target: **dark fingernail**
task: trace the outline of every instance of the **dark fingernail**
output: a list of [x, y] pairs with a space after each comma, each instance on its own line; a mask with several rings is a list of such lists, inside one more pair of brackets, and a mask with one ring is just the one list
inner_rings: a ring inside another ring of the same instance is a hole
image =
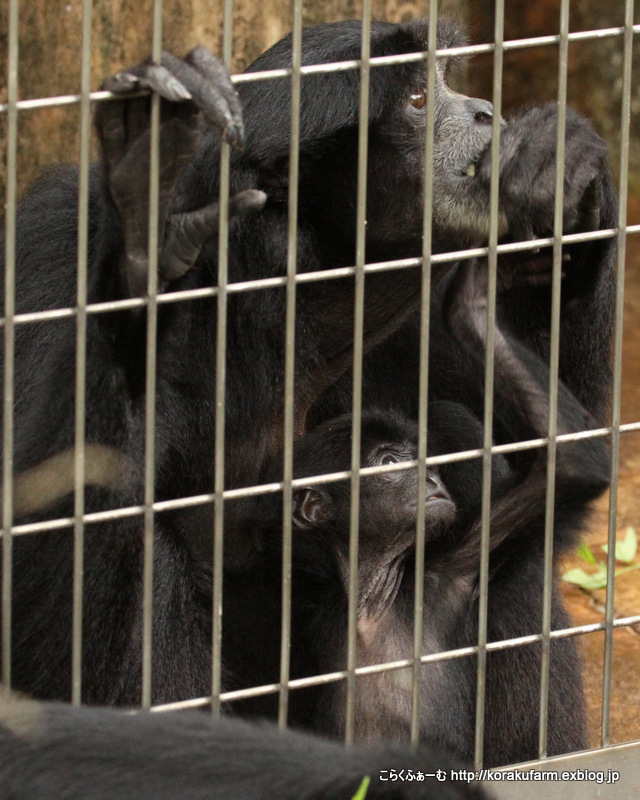
[[240, 123], [231, 123], [224, 129], [223, 136], [228, 144], [239, 149], [242, 149], [244, 142], [244, 126]]
[[125, 85], [128, 87], [135, 88], [139, 85], [139, 81], [138, 77], [130, 73], [126, 72], [118, 72], [113, 76], [113, 80], [120, 84]]
[[153, 78], [152, 86], [163, 96], [172, 101], [180, 101], [192, 99], [192, 94], [179, 79], [174, 76], [167, 68], [162, 65], [152, 65], [149, 69], [149, 79]]

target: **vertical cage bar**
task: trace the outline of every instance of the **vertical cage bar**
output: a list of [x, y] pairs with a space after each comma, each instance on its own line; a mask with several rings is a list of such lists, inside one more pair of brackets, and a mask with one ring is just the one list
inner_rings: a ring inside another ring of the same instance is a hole
[[569, 14], [569, 0], [562, 0], [560, 12], [558, 90], [558, 116], [554, 218], [553, 271], [550, 343], [549, 386], [549, 412], [547, 458], [547, 481], [545, 505], [544, 572], [539, 714], [539, 758], [545, 758], [547, 753], [551, 614], [553, 579], [554, 509], [557, 444], [558, 371], [559, 365], [561, 280], [562, 276], [562, 256], [564, 164], [566, 120]]
[[614, 604], [615, 590], [615, 550], [617, 523], [617, 509], [619, 482], [622, 358], [627, 209], [631, 107], [631, 92], [633, 56], [633, 26], [634, 0], [626, 0], [625, 8], [623, 71], [621, 121], [620, 164], [616, 283], [612, 405], [611, 414], [611, 482], [609, 504], [606, 600], [605, 605], [605, 650], [604, 654], [601, 741], [602, 748], [610, 744], [610, 724]]
[[291, 118], [289, 158], [288, 232], [286, 302], [285, 360], [283, 488], [282, 610], [281, 629], [280, 686], [278, 722], [281, 727], [285, 727], [287, 722], [290, 663], [291, 613], [292, 508], [292, 496], [295, 382], [295, 334], [297, 242], [300, 120], [302, 17], [303, 19], [303, 0], [295, 0], [294, 9], [291, 76]]
[[429, 23], [427, 49], [427, 99], [426, 114], [423, 228], [422, 274], [420, 317], [419, 409], [418, 420], [418, 489], [416, 517], [415, 583], [411, 723], [411, 742], [414, 747], [418, 745], [420, 734], [420, 700], [422, 669], [421, 659], [423, 638], [424, 602], [425, 518], [427, 468], [426, 464], [427, 452], [430, 300], [431, 294], [432, 214], [435, 112], [435, 94], [438, 4], [436, 0], [431, 0], [429, 8]]
[[[151, 97], [149, 203], [148, 270], [147, 297], [147, 336], [145, 402], [145, 468], [144, 491], [144, 550], [143, 573], [143, 625], [142, 706], [149, 709], [152, 699], [153, 586], [153, 545], [154, 523], [153, 505], [155, 492], [155, 450], [157, 330], [158, 256], [159, 193], [160, 97], [155, 92]], [[152, 58], [155, 63], [160, 63], [162, 48], [162, 0], [154, 0]]]
[[496, 0], [495, 15], [493, 77], [493, 102], [494, 110], [492, 124], [490, 192], [487, 310], [487, 333], [485, 357], [485, 400], [484, 407], [483, 464], [478, 622], [478, 641], [474, 762], [477, 769], [481, 768], [483, 760], [485, 718], [487, 619], [489, 583], [489, 546], [491, 499], [491, 479], [493, 432], [494, 372], [494, 356], [496, 313], [497, 267], [499, 176], [504, 26], [504, 0]]
[[[227, 313], [228, 253], [228, 237], [229, 229], [228, 218], [230, 147], [224, 139], [221, 144], [219, 206], [218, 288], [217, 295], [215, 419], [214, 494], [214, 507], [212, 643], [211, 708], [213, 714], [220, 714], [220, 696], [222, 684], [223, 562], [224, 540], [224, 501], [223, 497], [225, 473], [225, 416]], [[232, 46], [233, 0], [225, 0], [223, 23], [223, 59], [227, 69], [231, 69]]]
[[82, 635], [83, 601], [84, 535], [85, 432], [86, 395], [87, 287], [88, 220], [91, 112], [90, 98], [92, 0], [83, 0], [82, 36], [81, 99], [81, 123], [78, 230], [76, 325], [75, 447], [74, 452], [74, 546], [72, 636], [72, 704], [79, 705], [81, 701], [82, 683]]
[[3, 480], [2, 497], [3, 501], [2, 518], [3, 535], [2, 550], [3, 554], [2, 575], [2, 680], [6, 688], [11, 687], [11, 655], [12, 599], [12, 534], [11, 530], [13, 511], [13, 437], [14, 363], [15, 264], [16, 226], [18, 115], [16, 103], [18, 99], [18, 42], [19, 0], [10, 0], [8, 12], [7, 120], [7, 179], [5, 197], [5, 229], [6, 233], [5, 250], [4, 359], [3, 438]]
[[353, 414], [350, 487], [351, 491], [350, 522], [347, 666], [347, 684], [345, 740], [348, 744], [353, 743], [355, 736], [355, 668], [357, 664], [357, 629], [359, 522], [361, 435], [363, 339], [365, 277], [364, 273], [366, 234], [366, 213], [370, 66], [371, 0], [363, 0], [360, 78], [357, 205], [356, 222], [356, 247], [354, 315], [353, 370]]

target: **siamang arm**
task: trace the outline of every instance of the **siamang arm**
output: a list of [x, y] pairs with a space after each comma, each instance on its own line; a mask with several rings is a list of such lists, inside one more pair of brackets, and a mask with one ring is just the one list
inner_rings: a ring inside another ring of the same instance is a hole
[[[497, 327], [495, 333], [495, 395], [503, 404], [510, 404], [514, 419], [518, 421], [517, 439], [547, 438], [549, 418], [549, 368], [539, 357], [521, 342], [508, 337]], [[589, 501], [599, 496], [607, 488], [609, 475], [609, 456], [606, 444], [600, 436], [557, 445], [555, 503], [557, 522], [584, 511]], [[546, 448], [537, 448], [531, 464], [514, 478], [492, 505], [490, 524], [490, 549], [494, 550], [508, 539], [527, 530], [537, 522], [544, 519], [545, 509], [547, 459]], [[486, 263], [475, 260], [458, 266], [448, 290], [445, 311], [452, 334], [469, 354], [480, 362], [484, 359], [487, 329]], [[595, 420], [560, 380], [558, 387], [557, 433], [563, 434], [596, 428]], [[477, 568], [479, 520], [472, 527], [461, 549], [456, 555], [456, 561], [468, 559], [468, 567]]]
[[[150, 98], [133, 93], [141, 89], [151, 89], [162, 97], [159, 142], [159, 266], [160, 288], [181, 277], [194, 265], [206, 240], [218, 234], [219, 208], [217, 201], [184, 213], [174, 212], [179, 202], [179, 179], [195, 152], [199, 137], [200, 115], [233, 146], [241, 147], [245, 138], [239, 101], [224, 66], [204, 48], [197, 47], [183, 60], [165, 52], [159, 65], [149, 61], [117, 74], [105, 82], [104, 87], [123, 98], [99, 104], [95, 120], [104, 158], [108, 194], [116, 208], [123, 234], [124, 244], [119, 267], [122, 294], [134, 296], [146, 294], [148, 272], [149, 194], [151, 157]], [[228, 212], [231, 218], [262, 208], [266, 198], [262, 191], [246, 190], [232, 196]]]
[[[564, 246], [560, 351], [560, 376], [586, 408], [600, 420], [606, 410], [610, 378], [609, 364], [614, 292], [613, 270], [616, 253], [615, 237]], [[509, 240], [517, 241], [548, 237], [553, 233], [554, 196], [556, 165], [556, 138], [558, 111], [556, 104], [525, 111], [504, 128], [501, 135], [500, 204], [507, 222]], [[587, 121], [567, 108], [564, 162], [563, 233], [568, 234], [608, 229], [617, 227], [617, 199], [607, 161], [606, 145]], [[549, 335], [551, 308], [551, 248], [500, 259], [500, 270], [504, 289], [499, 298], [499, 316], [504, 329], [525, 342], [545, 360], [549, 359]], [[488, 192], [491, 157], [486, 153], [478, 172], [479, 186]]]
[[[345, 747], [340, 743], [290, 730], [280, 731], [274, 724], [183, 712], [164, 714], [143, 713], [135, 714], [104, 708], [77, 708], [61, 703], [41, 703], [28, 699], [3, 699], [0, 703], [0, 778], [6, 795], [18, 800], [37, 797], [61, 797], [86, 800], [113, 797], [171, 799], [178, 795], [189, 800], [256, 800], [277, 795], [282, 800], [343, 800], [357, 795], [367, 775], [367, 800], [381, 800], [392, 797], [402, 800], [482, 800], [487, 796], [480, 787], [454, 780], [441, 783], [434, 773], [460, 767], [456, 759], [431, 744], [414, 752], [400, 745], [383, 743], [373, 747]], [[427, 774], [425, 782], [407, 782], [390, 791], [387, 785], [389, 773]]]

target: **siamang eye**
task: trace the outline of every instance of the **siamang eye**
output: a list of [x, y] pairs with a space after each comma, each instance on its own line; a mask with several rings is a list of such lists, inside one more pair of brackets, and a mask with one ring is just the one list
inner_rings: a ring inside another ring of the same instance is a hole
[[410, 103], [414, 108], [421, 109], [425, 107], [426, 103], [426, 96], [424, 91], [414, 93], [410, 95]]
[[399, 463], [400, 459], [392, 453], [386, 451], [380, 458], [380, 465], [388, 465], [392, 464]]

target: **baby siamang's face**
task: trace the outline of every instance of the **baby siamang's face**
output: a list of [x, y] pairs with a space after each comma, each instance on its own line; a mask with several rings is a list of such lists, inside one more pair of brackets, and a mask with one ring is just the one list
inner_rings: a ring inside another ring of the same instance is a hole
[[[418, 459], [417, 429], [414, 424], [381, 415], [365, 415], [362, 425], [361, 468], [390, 467], [384, 471], [366, 472], [360, 476], [359, 531], [361, 555], [382, 557], [400, 555], [415, 544], [419, 489], [419, 472], [416, 464], [401, 470], [393, 466]], [[348, 549], [351, 517], [351, 493], [349, 480], [340, 480], [303, 488], [294, 492], [294, 526], [302, 530], [318, 530], [329, 545]], [[311, 466], [319, 474], [348, 470], [351, 456], [351, 416], [345, 416], [316, 430], [300, 445], [297, 455], [308, 462], [304, 472], [310, 472]], [[428, 466], [423, 490], [426, 539], [435, 538], [456, 520], [456, 507], [437, 470]]]

